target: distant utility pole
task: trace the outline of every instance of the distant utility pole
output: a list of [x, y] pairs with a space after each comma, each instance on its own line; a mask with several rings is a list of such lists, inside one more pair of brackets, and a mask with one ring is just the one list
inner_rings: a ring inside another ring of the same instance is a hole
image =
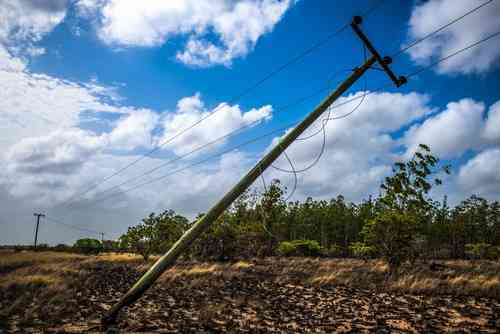
[[103, 245], [104, 239], [104, 234], [106, 233], [102, 232], [100, 233], [101, 235], [101, 242]]
[[369, 69], [376, 63], [385, 71], [397, 87], [406, 83], [406, 77], [397, 78], [388, 66], [392, 61], [390, 57], [382, 58], [358, 26], [363, 22], [361, 17], [355, 16], [351, 24], [352, 28], [372, 55], [365, 63], [353, 70], [346, 80], [342, 83], [327, 97], [300, 123], [291, 131], [286, 134], [274, 148], [270, 151], [223, 197], [208, 210], [206, 214], [202, 217], [188, 230], [183, 235], [163, 256], [159, 258], [156, 262], [104, 316], [101, 321], [106, 324], [115, 322], [119, 311], [124, 307], [131, 304], [141, 297], [144, 293], [157, 279], [165, 270], [173, 266], [176, 260], [233, 202], [250, 187], [253, 182], [312, 124], [343, 94]]
[[37, 217], [36, 222], [36, 226], [34, 242], [34, 247], [36, 250], [37, 244], [38, 234], [40, 219], [40, 217], [45, 217], [45, 215], [41, 213], [34, 213], [34, 216]]

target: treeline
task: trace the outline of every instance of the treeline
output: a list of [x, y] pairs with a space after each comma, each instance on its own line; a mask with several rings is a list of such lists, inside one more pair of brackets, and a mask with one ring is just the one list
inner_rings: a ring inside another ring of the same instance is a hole
[[[452, 209], [448, 206], [446, 198], [435, 202], [429, 195], [430, 189], [441, 184], [441, 180], [435, 177], [440, 173], [449, 173], [449, 167], [442, 166], [426, 145], [421, 145], [410, 161], [395, 163], [392, 176], [387, 177], [381, 187], [381, 195], [376, 198], [370, 198], [358, 204], [346, 201], [342, 195], [328, 201], [309, 198], [303, 202], [284, 202], [285, 190], [278, 180], [274, 180], [263, 194], [246, 192], [191, 247], [185, 256], [189, 258], [223, 260], [278, 255], [303, 255], [345, 257], [384, 257], [394, 268], [406, 260], [425, 259], [472, 258], [497, 259], [500, 255], [500, 204], [475, 196], [470, 197]], [[146, 260], [149, 254], [165, 253], [193, 222], [169, 209], [161, 214], [151, 214], [136, 226], [131, 227], [120, 239], [120, 247], [143, 255]]]

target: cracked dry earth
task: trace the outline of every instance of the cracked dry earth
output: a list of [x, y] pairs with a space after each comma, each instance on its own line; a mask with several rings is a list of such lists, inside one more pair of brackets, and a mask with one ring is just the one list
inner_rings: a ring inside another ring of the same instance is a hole
[[[115, 328], [109, 328], [107, 332], [142, 333], [385, 333], [498, 333], [500, 326], [500, 302], [494, 299], [473, 297], [409, 295], [331, 285], [308, 285], [303, 273], [295, 275], [292, 271], [286, 278], [273, 274], [263, 266], [256, 266], [239, 269], [237, 274], [222, 270], [217, 272], [193, 272], [189, 275], [166, 274], [138, 303], [122, 312], [119, 323]], [[140, 275], [143, 269], [129, 264], [97, 263], [86, 268], [86, 277], [66, 295], [63, 303], [49, 302], [43, 305], [37, 305], [36, 298], [25, 306], [23, 312], [18, 312], [3, 320], [4, 332], [83, 333], [105, 331], [99, 325], [99, 316], [115, 302]], [[11, 290], [0, 294], [2, 307], [16, 298]]]

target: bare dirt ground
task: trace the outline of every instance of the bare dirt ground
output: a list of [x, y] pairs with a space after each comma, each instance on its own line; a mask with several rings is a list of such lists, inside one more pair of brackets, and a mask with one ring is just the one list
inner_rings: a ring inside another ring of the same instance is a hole
[[[386, 280], [386, 268], [381, 261], [366, 262], [341, 259], [280, 259], [270, 258], [234, 263], [183, 263], [164, 274], [160, 280], [138, 303], [122, 312], [119, 324], [109, 332], [168, 333], [347, 333], [498, 333], [500, 328], [500, 264], [496, 262], [469, 263], [465, 261], [446, 262], [446, 268], [437, 273], [413, 266], [390, 281]], [[124, 255], [85, 256], [52, 253], [0, 255], [0, 332], [83, 333], [104, 331], [99, 325], [99, 318], [127, 289], [148, 266], [135, 257]]]

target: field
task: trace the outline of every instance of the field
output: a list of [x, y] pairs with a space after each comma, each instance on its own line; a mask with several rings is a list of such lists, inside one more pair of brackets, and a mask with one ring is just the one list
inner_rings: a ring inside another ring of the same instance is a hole
[[[267, 258], [227, 263], [207, 263], [183, 262], [164, 274], [156, 285], [137, 303], [121, 314], [118, 329], [123, 332], [192, 333], [216, 332], [245, 333], [290, 332], [321, 333], [344, 332], [412, 333], [435, 332], [496, 333], [500, 325], [500, 262], [482, 261], [454, 261], [440, 262], [443, 266], [431, 272], [428, 264], [420, 263], [402, 268], [398, 276], [389, 278], [386, 265], [380, 260], [365, 261], [349, 259]], [[49, 252], [1, 252], [0, 257], [0, 332], [23, 332], [74, 333], [100, 332], [99, 318], [144, 271], [150, 263], [144, 263], [138, 256], [126, 254], [106, 254], [94, 256]]]

